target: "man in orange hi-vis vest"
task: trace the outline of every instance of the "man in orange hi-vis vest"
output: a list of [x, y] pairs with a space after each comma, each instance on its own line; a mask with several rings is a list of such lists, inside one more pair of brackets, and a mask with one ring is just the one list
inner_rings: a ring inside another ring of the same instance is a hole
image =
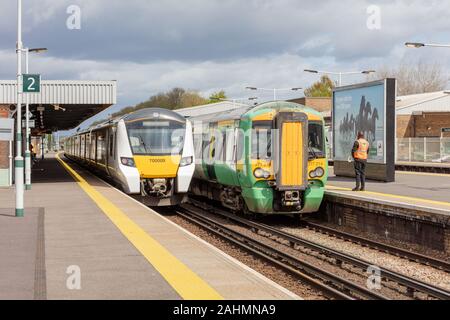
[[368, 141], [364, 138], [364, 134], [359, 131], [357, 139], [354, 144], [352, 151], [352, 155], [354, 160], [354, 165], [356, 177], [356, 186], [352, 191], [365, 191], [365, 173], [368, 156], [369, 148], [370, 146]]

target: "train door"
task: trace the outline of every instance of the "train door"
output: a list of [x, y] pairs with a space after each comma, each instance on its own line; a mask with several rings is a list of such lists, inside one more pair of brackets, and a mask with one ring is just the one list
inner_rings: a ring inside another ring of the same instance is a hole
[[308, 153], [308, 119], [306, 114], [297, 112], [280, 112], [276, 119], [276, 127], [278, 130], [278, 137], [279, 141], [276, 153], [277, 183], [277, 187], [279, 190], [302, 189], [306, 189], [308, 185], [307, 171]]
[[114, 174], [116, 165], [115, 163], [115, 159], [116, 139], [116, 128], [113, 126], [108, 129], [108, 140], [107, 161], [107, 170], [110, 175]]
[[209, 145], [206, 151], [207, 151], [206, 159], [205, 164], [206, 162], [206, 172], [210, 180], [215, 180], [217, 179], [214, 168], [216, 156], [217, 156], [217, 145], [219, 138], [218, 140], [217, 127], [217, 123], [213, 124], [210, 124], [209, 131]]

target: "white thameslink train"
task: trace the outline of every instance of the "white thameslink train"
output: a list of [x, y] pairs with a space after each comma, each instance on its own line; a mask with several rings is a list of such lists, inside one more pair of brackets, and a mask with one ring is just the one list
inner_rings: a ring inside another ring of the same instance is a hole
[[84, 166], [88, 166], [108, 176], [125, 192], [132, 195], [149, 206], [165, 206], [176, 205], [185, 201], [195, 167], [192, 128], [190, 121], [170, 110], [158, 108], [147, 108], [126, 115], [121, 118], [109, 121], [69, 137], [65, 140], [65, 153], [66, 157]]

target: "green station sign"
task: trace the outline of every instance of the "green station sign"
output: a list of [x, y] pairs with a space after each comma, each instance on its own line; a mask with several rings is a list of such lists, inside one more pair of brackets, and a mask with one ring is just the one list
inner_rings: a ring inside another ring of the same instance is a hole
[[23, 92], [26, 93], [40, 93], [41, 75], [37, 74], [23, 74]]

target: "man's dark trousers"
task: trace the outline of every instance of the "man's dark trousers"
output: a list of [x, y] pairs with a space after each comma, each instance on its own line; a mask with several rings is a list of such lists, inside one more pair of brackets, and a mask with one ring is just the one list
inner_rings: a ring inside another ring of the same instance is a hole
[[354, 163], [356, 178], [356, 188], [359, 189], [365, 189], [365, 175], [366, 165], [367, 161], [358, 159], [355, 159]]

